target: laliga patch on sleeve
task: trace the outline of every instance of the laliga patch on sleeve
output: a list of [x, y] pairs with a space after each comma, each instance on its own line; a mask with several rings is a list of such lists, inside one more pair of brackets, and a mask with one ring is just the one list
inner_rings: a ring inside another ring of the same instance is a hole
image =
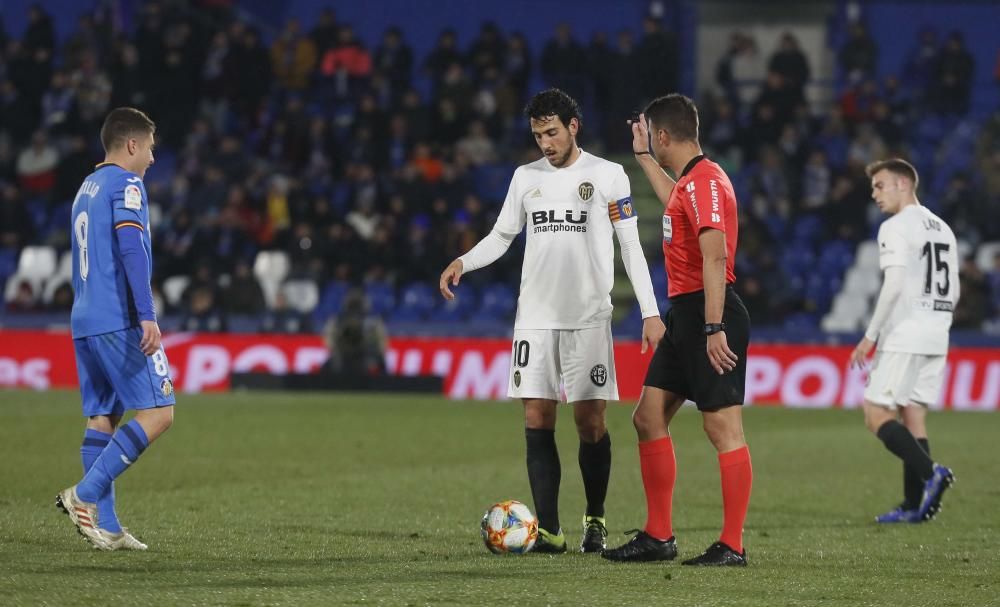
[[138, 210], [141, 208], [142, 196], [139, 188], [135, 185], [128, 185], [124, 191], [124, 206], [128, 209]]

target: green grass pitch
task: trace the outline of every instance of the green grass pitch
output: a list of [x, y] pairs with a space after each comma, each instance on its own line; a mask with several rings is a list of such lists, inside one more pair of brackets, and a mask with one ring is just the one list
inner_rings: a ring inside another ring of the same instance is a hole
[[[695, 570], [672, 563], [626, 565], [607, 563], [594, 554], [493, 556], [483, 547], [477, 530], [481, 515], [491, 503], [508, 497], [531, 503], [526, 476], [519, 404], [449, 402], [437, 397], [255, 393], [181, 397], [174, 427], [117, 483], [121, 520], [151, 546], [149, 553], [100, 553], [89, 548], [52, 504], [55, 493], [79, 478], [79, 442], [84, 428], [75, 392], [0, 392], [0, 604], [7, 605], [751, 605], [1000, 605], [1000, 483], [1000, 466], [993, 450], [1000, 435], [999, 414], [932, 413], [929, 419], [933, 453], [956, 470], [959, 482], [946, 498], [941, 517], [928, 524], [878, 528], [871, 518], [894, 504], [901, 493], [901, 466], [863, 427], [860, 411], [747, 408], [744, 419], [756, 476], [745, 538], [751, 567], [738, 570]], [[722, 516], [717, 459], [703, 434], [697, 412], [686, 407], [675, 421], [679, 476], [675, 499], [675, 524], [682, 558], [694, 555], [716, 539]], [[629, 405], [612, 405], [608, 415], [615, 455], [608, 506], [611, 543], [624, 541], [623, 531], [644, 524], [645, 508]], [[579, 542], [583, 497], [571, 418], [564, 408], [558, 434], [564, 471], [560, 514], [570, 542]]]

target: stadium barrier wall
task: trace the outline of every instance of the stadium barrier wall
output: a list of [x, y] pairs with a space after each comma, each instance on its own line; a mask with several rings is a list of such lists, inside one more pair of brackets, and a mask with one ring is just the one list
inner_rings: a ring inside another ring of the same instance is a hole
[[[177, 333], [163, 337], [176, 389], [189, 393], [229, 390], [230, 373], [259, 372], [277, 374], [315, 372], [327, 358], [327, 350], [318, 336]], [[851, 347], [837, 346], [751, 345], [747, 366], [747, 403], [812, 408], [839, 407], [852, 408], [860, 405], [865, 383], [865, 371], [848, 368]], [[453, 399], [505, 399], [510, 361], [510, 340], [500, 339], [392, 338], [387, 356], [387, 369], [390, 374], [406, 376], [432, 374], [444, 377], [444, 394]], [[40, 389], [77, 387], [77, 378], [72, 344], [67, 332], [0, 330], [0, 387], [23, 387]], [[942, 394], [935, 408], [992, 412], [1000, 407], [1000, 350], [988, 348], [953, 348], [950, 352]], [[622, 341], [615, 345], [617, 374], [622, 401], [637, 400], [650, 355], [641, 355], [638, 341]]]

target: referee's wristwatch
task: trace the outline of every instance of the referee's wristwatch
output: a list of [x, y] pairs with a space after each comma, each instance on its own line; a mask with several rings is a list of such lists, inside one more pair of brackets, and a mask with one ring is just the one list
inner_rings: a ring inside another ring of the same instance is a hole
[[726, 330], [726, 325], [723, 321], [722, 323], [705, 323], [703, 327], [703, 334], [707, 336], [715, 334]]

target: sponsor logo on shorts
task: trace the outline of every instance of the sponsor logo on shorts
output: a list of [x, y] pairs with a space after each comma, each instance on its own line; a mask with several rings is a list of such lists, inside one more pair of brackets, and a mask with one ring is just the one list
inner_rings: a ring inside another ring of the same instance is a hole
[[608, 375], [606, 366], [602, 364], [597, 364], [590, 370], [590, 380], [597, 386], [602, 387], [606, 385]]
[[514, 376], [513, 374], [513, 379], [515, 387], [519, 387], [521, 382], [521, 376], [520, 371], [515, 371]]
[[162, 379], [160, 386], [160, 390], [163, 396], [165, 397], [169, 396], [173, 393], [174, 389], [171, 379], [168, 376]]
[[578, 187], [578, 195], [582, 201], [587, 202], [593, 197], [595, 191], [595, 187], [590, 181], [586, 181], [581, 183]]

